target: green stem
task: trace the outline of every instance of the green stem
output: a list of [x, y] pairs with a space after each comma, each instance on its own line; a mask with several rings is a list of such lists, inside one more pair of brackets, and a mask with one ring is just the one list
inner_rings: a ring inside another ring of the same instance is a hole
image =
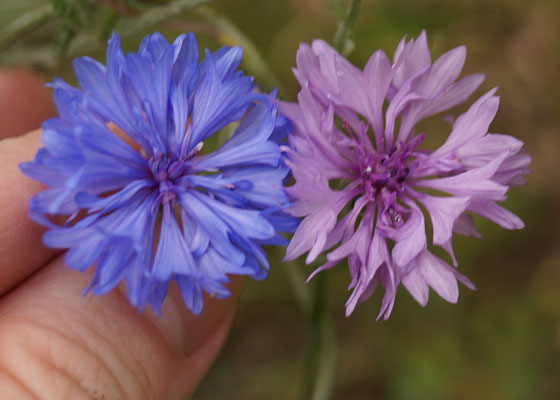
[[315, 279], [315, 283], [312, 308], [309, 318], [307, 348], [306, 349], [305, 367], [302, 396], [302, 400], [326, 400], [330, 398], [333, 387], [336, 363], [336, 343], [332, 318], [328, 311], [327, 300], [327, 274], [319, 274]]
[[339, 24], [333, 40], [333, 47], [342, 54], [346, 55], [352, 50], [352, 46], [348, 40], [349, 32], [355, 21], [357, 17], [359, 7], [360, 7], [361, 0], [351, 0], [350, 4], [347, 10], [343, 19]]
[[308, 316], [312, 312], [313, 302], [308, 285], [306, 285], [304, 276], [301, 272], [301, 266], [296, 263], [291, 261], [283, 262], [283, 269], [289, 281], [295, 300], [303, 315]]

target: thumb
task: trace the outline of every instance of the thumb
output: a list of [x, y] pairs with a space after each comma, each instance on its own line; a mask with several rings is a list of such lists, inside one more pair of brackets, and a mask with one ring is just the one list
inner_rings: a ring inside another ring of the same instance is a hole
[[184, 305], [177, 287], [173, 285], [162, 309], [162, 319], [157, 317], [148, 310], [142, 313], [132, 308], [120, 287], [103, 296], [80, 296], [80, 290], [88, 285], [91, 276], [66, 269], [59, 257], [0, 300], [0, 398], [91, 399], [184, 399], [190, 397], [207, 372], [225, 341], [233, 320], [242, 279], [231, 280], [232, 296], [227, 300], [205, 298], [205, 307], [201, 315], [195, 317]]

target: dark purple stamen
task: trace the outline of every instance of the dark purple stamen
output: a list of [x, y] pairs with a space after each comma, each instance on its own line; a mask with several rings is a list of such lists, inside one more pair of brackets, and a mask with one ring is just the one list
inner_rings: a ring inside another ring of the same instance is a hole
[[417, 147], [425, 138], [425, 134], [419, 134], [406, 144], [401, 142], [394, 146], [389, 153], [375, 154], [363, 154], [359, 157], [361, 165], [361, 174], [366, 193], [368, 193], [373, 197], [377, 197], [381, 191], [387, 190], [399, 194], [405, 190], [404, 184], [411, 172], [411, 168], [414, 168], [414, 164], [409, 165], [409, 160], [415, 157]]

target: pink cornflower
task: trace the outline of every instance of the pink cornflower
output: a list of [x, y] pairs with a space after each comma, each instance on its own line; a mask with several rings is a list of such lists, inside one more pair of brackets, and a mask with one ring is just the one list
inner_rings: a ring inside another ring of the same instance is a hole
[[[457, 264], [451, 245], [453, 233], [480, 237], [470, 214], [478, 214], [508, 229], [521, 229], [524, 225], [520, 219], [497, 203], [505, 200], [508, 188], [524, 183], [522, 175], [528, 172], [529, 156], [520, 151], [524, 143], [508, 135], [488, 133], [489, 126], [497, 111], [499, 100], [494, 89], [482, 96], [452, 123], [451, 132], [443, 145], [433, 152], [419, 147], [429, 133], [417, 132], [416, 124], [427, 117], [446, 111], [464, 102], [485, 78], [480, 74], [472, 74], [457, 80], [465, 62], [466, 51], [464, 46], [450, 50], [432, 63], [424, 32], [415, 40], [400, 40], [392, 62], [381, 49], [372, 54], [363, 71], [352, 65], [325, 42], [316, 39], [311, 46], [302, 43], [298, 51], [295, 75], [302, 87], [296, 103], [281, 103], [279, 108], [290, 120], [293, 126], [286, 164], [292, 169], [296, 183], [287, 190], [294, 204], [288, 210], [293, 216], [304, 217], [287, 250], [286, 258], [291, 260], [307, 252], [306, 262], [311, 263], [324, 251], [328, 260], [312, 274], [331, 268], [347, 258], [353, 291], [346, 305], [346, 315], [351, 314], [357, 304], [370, 297], [379, 283], [385, 290], [379, 317], [388, 318], [393, 308], [397, 288], [401, 283], [422, 306], [427, 304], [429, 286], [448, 302], [455, 303], [458, 297], [458, 281], [475, 290], [471, 281], [428, 249], [438, 245], [448, 252], [455, 268]], [[432, 227], [431, 247], [426, 234], [428, 220]]]

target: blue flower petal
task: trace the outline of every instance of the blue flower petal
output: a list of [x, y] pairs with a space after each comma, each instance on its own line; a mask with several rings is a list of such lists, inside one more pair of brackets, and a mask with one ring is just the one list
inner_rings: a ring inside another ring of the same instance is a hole
[[167, 218], [163, 218], [158, 246], [152, 272], [153, 276], [157, 279], [162, 280], [169, 280], [174, 273], [192, 277], [196, 277], [194, 262], [193, 257], [174, 217]]
[[177, 279], [177, 283], [181, 292], [183, 298], [187, 306], [195, 315], [199, 315], [201, 313], [203, 306], [203, 298], [201, 289], [197, 282], [193, 279], [189, 277], [183, 276], [178, 276]]
[[267, 239], [274, 236], [275, 231], [271, 224], [261, 215], [259, 210], [240, 209], [232, 207], [196, 192], [192, 194], [201, 200], [218, 216], [227, 223], [230, 229], [242, 236], [255, 239]]
[[[198, 70], [199, 58], [198, 47], [195, 36], [191, 33], [178, 36], [174, 42], [175, 54], [172, 71], [171, 82], [190, 81], [187, 90], [188, 93], [192, 92], [196, 84], [198, 77]], [[191, 67], [196, 66], [196, 75], [194, 75]]]
[[179, 196], [182, 208], [193, 219], [205, 230], [213, 247], [223, 256], [228, 258], [237, 265], [243, 265], [246, 256], [238, 249], [231, 245], [228, 236], [228, 232], [232, 229], [208, 207], [205, 197], [201, 195], [201, 199], [194, 193], [185, 192]]
[[206, 56], [200, 67], [201, 74], [193, 102], [192, 119], [193, 130], [188, 145], [189, 151], [200, 142], [233, 121], [239, 120], [245, 113], [249, 105], [248, 100], [250, 96], [251, 84], [251, 79], [247, 77], [239, 77], [223, 82], [212, 58], [207, 50]]
[[239, 45], [232, 48], [225, 46], [220, 49], [210, 54], [215, 64], [216, 70], [219, 76], [222, 81], [231, 78], [231, 75], [235, 72], [239, 65], [241, 61], [242, 57], [242, 49]]
[[156, 62], [160, 57], [162, 53], [170, 47], [168, 41], [158, 31], [152, 34], [145, 37], [140, 44], [138, 52], [142, 56], [150, 58], [152, 62]]

